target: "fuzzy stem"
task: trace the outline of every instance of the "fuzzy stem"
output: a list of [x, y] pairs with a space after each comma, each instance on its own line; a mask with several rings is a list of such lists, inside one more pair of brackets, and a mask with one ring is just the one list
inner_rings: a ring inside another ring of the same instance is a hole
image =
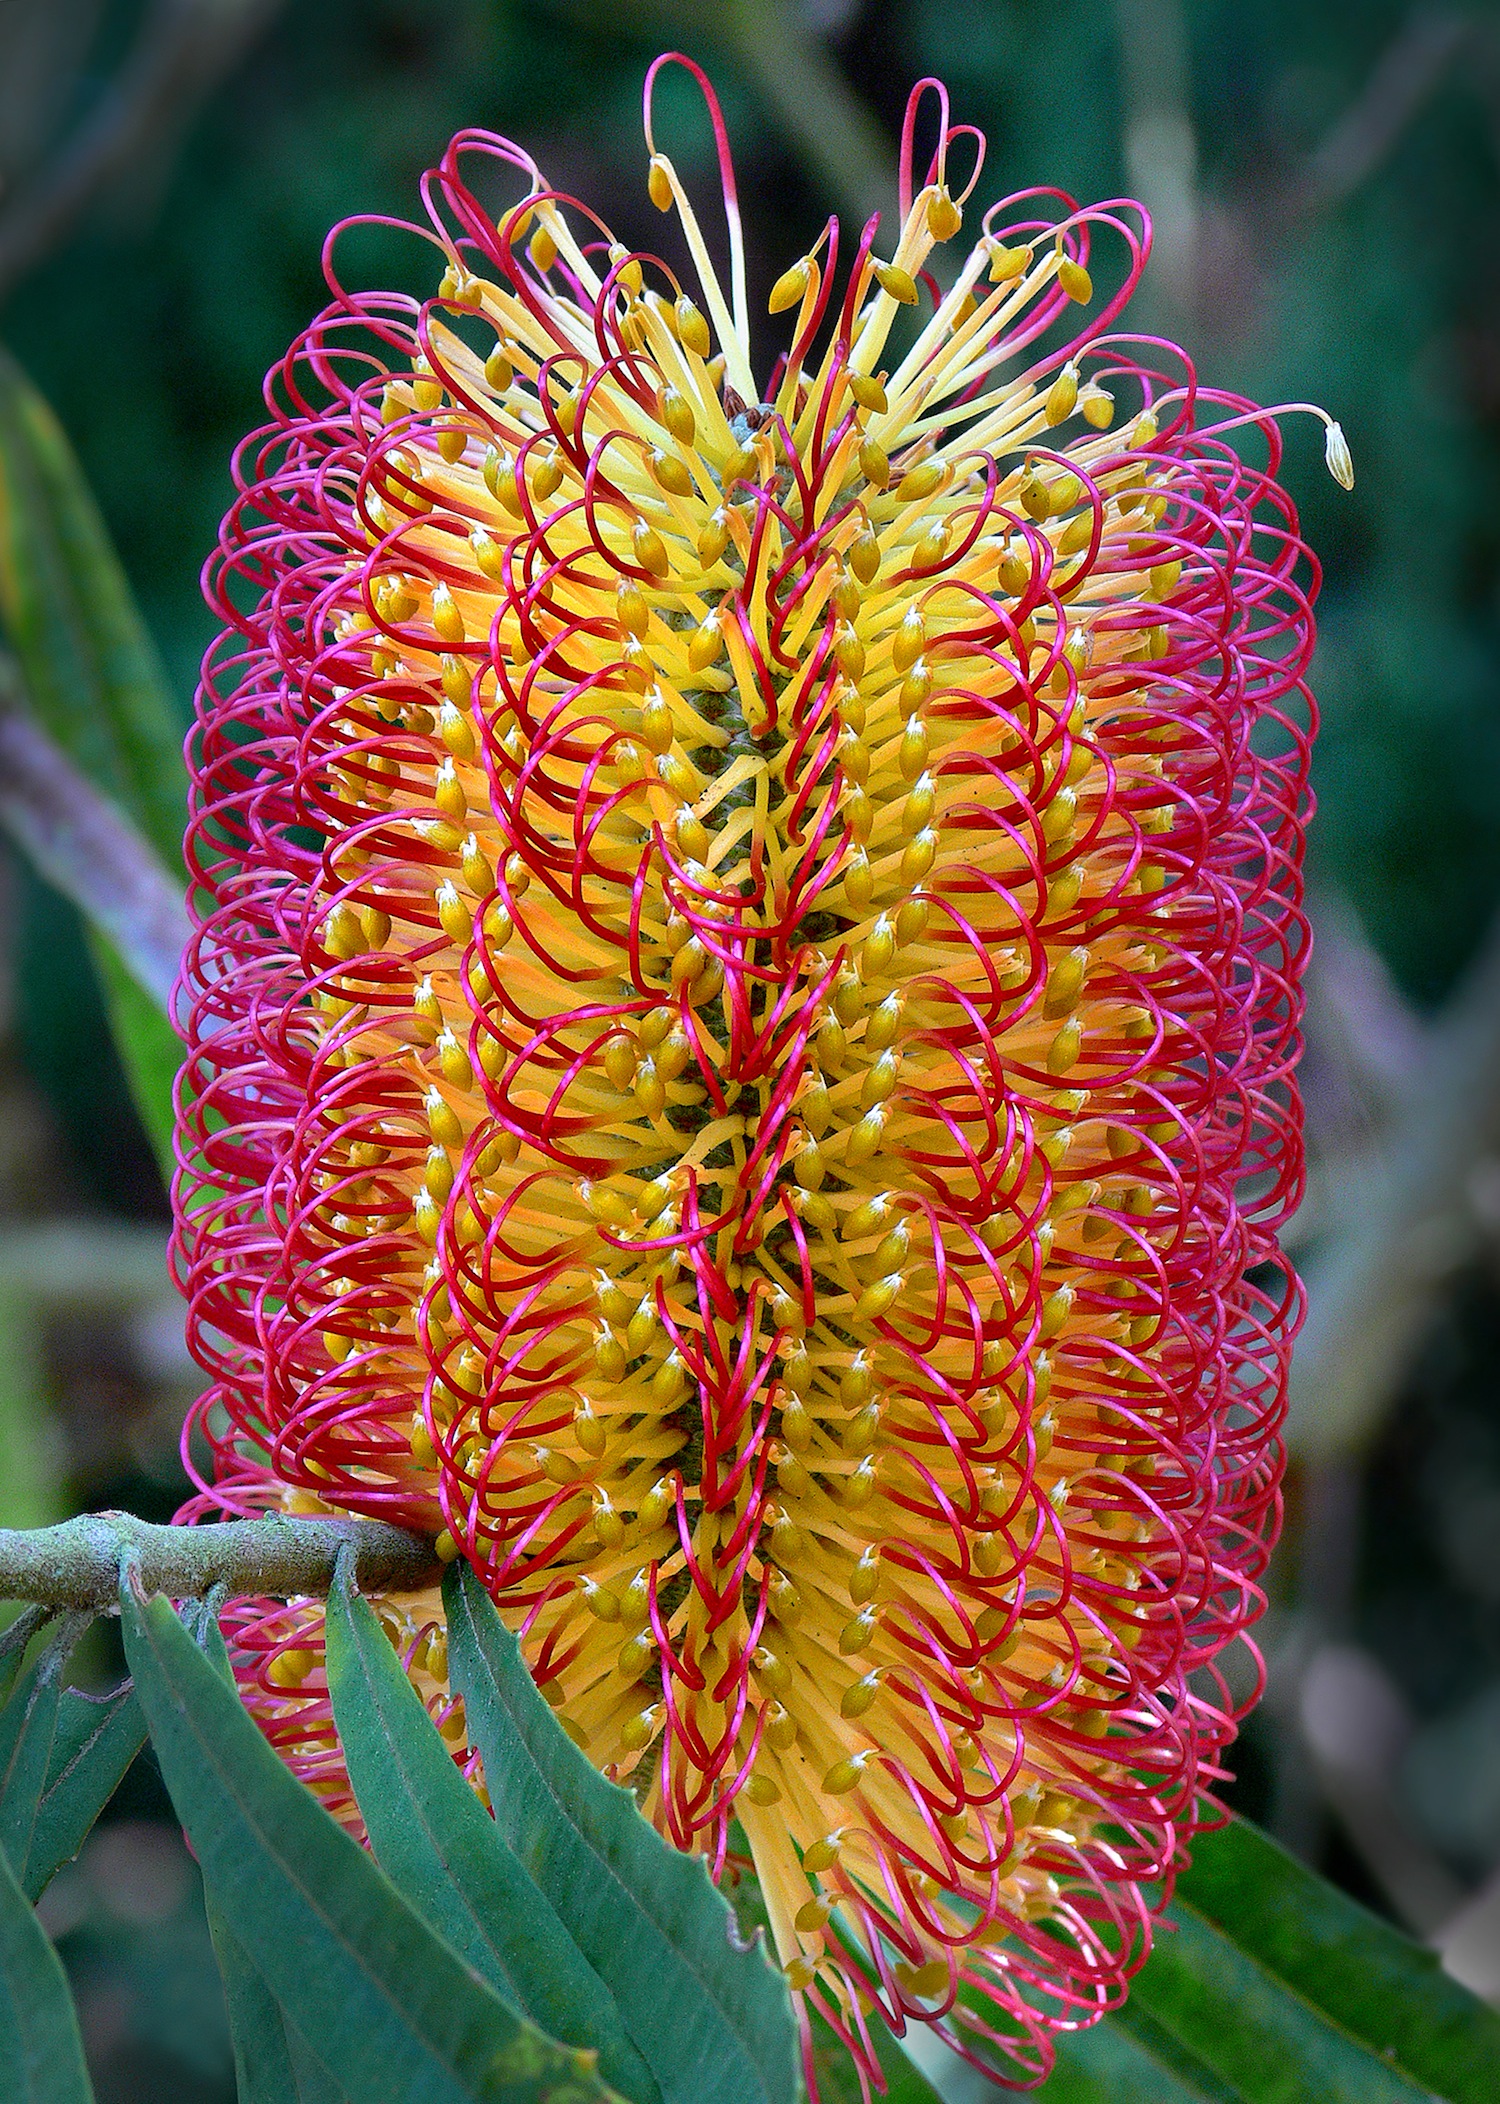
[[202, 1597], [220, 1586], [232, 1594], [282, 1598], [328, 1594], [339, 1553], [347, 1543], [355, 1552], [355, 1580], [364, 1592], [413, 1591], [433, 1582], [439, 1572], [430, 1541], [376, 1520], [267, 1517], [186, 1527], [155, 1525], [116, 1511], [81, 1516], [51, 1527], [0, 1531], [0, 1599], [25, 1600], [55, 1609], [108, 1610], [117, 1605], [122, 1563], [128, 1558], [136, 1565], [143, 1590], [181, 1599]]

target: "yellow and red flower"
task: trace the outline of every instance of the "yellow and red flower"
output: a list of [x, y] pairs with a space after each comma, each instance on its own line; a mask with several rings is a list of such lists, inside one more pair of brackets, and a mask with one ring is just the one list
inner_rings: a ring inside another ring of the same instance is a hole
[[[622, 246], [508, 142], [462, 134], [424, 185], [441, 284], [425, 301], [342, 287], [269, 382], [270, 423], [248, 441], [208, 590], [225, 623], [202, 686], [190, 852], [201, 917], [190, 957], [179, 1248], [217, 1473], [195, 1509], [334, 1508], [424, 1527], [481, 1573], [566, 1729], [675, 1844], [723, 1866], [748, 1846], [788, 1977], [874, 2071], [868, 2023], [923, 2019], [1023, 2084], [1050, 2065], [1049, 2036], [1118, 2002], [1235, 1722], [1211, 1661], [1253, 1621], [1277, 1512], [1285, 1364], [1300, 1298], [1274, 1234], [1301, 1189], [1297, 1092], [1311, 584], [1270, 413], [1200, 385], [1182, 352], [1111, 332], [1147, 252], [1143, 214], [1036, 191], [991, 209], [942, 292], [925, 270], [965, 217], [945, 96], [926, 181], [915, 183], [913, 97], [894, 250], [867, 225], [840, 280], [837, 223], [771, 294], [788, 349], [755, 363], [728, 146], [710, 90], [730, 233], [726, 292], [672, 162], [653, 144], [650, 197], [678, 214], [698, 283]], [[339, 1810], [348, 1805], [321, 1672], [321, 1609], [307, 1602], [232, 1611], [241, 1679], [269, 1734]], [[469, 1768], [436, 1599], [386, 1604], [393, 1640]], [[1093, 245], [1103, 237], [1114, 291], [1095, 300]]]

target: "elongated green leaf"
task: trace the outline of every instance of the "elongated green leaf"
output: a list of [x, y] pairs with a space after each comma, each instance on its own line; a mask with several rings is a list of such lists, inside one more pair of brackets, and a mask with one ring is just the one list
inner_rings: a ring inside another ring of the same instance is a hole
[[[1158, 2036], [1154, 2043], [1128, 2033], [1111, 2019], [1089, 2029], [1058, 2038], [1056, 2066], [1037, 2093], [1051, 2104], [1239, 2104], [1240, 2093], [1227, 2087], [1174, 2041]], [[920, 2096], [940, 2098], [942, 2104], [994, 2104], [1002, 2093], [988, 2077], [915, 2023], [900, 2046], [914, 2077], [925, 2084]], [[905, 2095], [893, 2085], [891, 2098]]]
[[99, 1701], [62, 1684], [68, 1644], [49, 1646], [32, 1660], [0, 1709], [0, 1844], [27, 1899], [36, 1901], [64, 1863], [72, 1860], [145, 1741], [145, 1720], [127, 1686]]
[[602, 2104], [611, 2096], [584, 2055], [566, 2051], [523, 2022], [412, 1912], [369, 1856], [335, 1823], [278, 1760], [223, 1679], [162, 1599], [142, 1600], [127, 1580], [121, 1595], [125, 1647], [164, 1777], [200, 1863], [211, 1903], [303, 2040], [316, 2038], [318, 2057], [365, 2104], [563, 2104]]
[[[349, 2104], [346, 2094], [290, 2025], [276, 1999], [210, 1896], [205, 1892], [205, 1910], [223, 1985], [235, 2061], [237, 2104]], [[205, 1601], [185, 1606], [180, 1619], [221, 1680], [233, 1688], [233, 1670], [215, 1612]]]
[[46, 1780], [51, 1761], [60, 1701], [61, 1658], [48, 1648], [27, 1669], [0, 1715], [0, 1846], [17, 1881], [24, 1886]]
[[59, 1961], [4, 1856], [0, 1852], [0, 2096], [9, 2104], [92, 2104], [93, 2098], [71, 1996]]
[[235, 2061], [237, 2104], [346, 2104], [346, 2094], [284, 2019], [280, 2005], [215, 1907], [208, 1906], [209, 1927], [225, 1990]]
[[20, 1674], [28, 1647], [52, 1617], [52, 1611], [38, 1605], [23, 1609], [0, 1637], [0, 1706], [7, 1702]]
[[514, 2008], [556, 2039], [597, 2050], [602, 2076], [638, 2104], [659, 2104], [660, 2091], [630, 2039], [607, 1989], [465, 1782], [368, 1605], [341, 1580], [327, 1603], [327, 1657], [330, 1692], [350, 1779], [377, 1858], [405, 1899]]
[[122, 963], [117, 950], [95, 930], [92, 934], [91, 948], [114, 1041], [142, 1124], [152, 1145], [164, 1181], [169, 1184], [175, 1167], [173, 1092], [184, 1049], [166, 1016]]
[[[0, 629], [18, 661], [29, 706], [58, 746], [119, 809], [157, 854], [174, 888], [181, 880], [186, 791], [181, 724], [161, 665], [90, 490], [60, 424], [14, 360], [0, 350]], [[175, 1037], [108, 942], [96, 938], [95, 955], [110, 1025], [136, 1101], [165, 1177], [171, 1174], [172, 1080], [181, 1058]]]
[[182, 1624], [224, 1683], [232, 1689], [235, 1685], [232, 1662], [218, 1619], [217, 1611], [209, 1599], [185, 1602], [180, 1613]]
[[[852, 2054], [811, 2004], [808, 2008], [814, 2075], [821, 2104], [864, 2104], [864, 2094]], [[887, 2084], [883, 2104], [940, 2104], [939, 2094], [881, 2022], [871, 2019], [868, 2033]], [[747, 1862], [738, 1865], [723, 1889], [733, 1909], [743, 1941], [758, 1929], [770, 1939], [769, 1915], [755, 1870]], [[748, 1838], [737, 1821], [730, 1829], [731, 1857], [750, 1857]]]
[[[1147, 1964], [1137, 1976], [1125, 2007], [1091, 2031], [1062, 2038], [1044, 2095], [1068, 2104], [1306, 2104], [1410, 2104], [1435, 2097], [1461, 2104], [1500, 2098], [1500, 2017], [1440, 1972], [1436, 1958], [1350, 1900], [1245, 1822], [1236, 1820], [1220, 1832], [1200, 1836]], [[947, 2104], [979, 2104], [992, 2092], [982, 2077], [915, 2033], [909, 2046]]]
[[[1129, 2005], [1126, 2010], [1078, 2032], [1058, 2034], [1054, 2040], [1057, 2061], [1038, 2092], [1052, 2104], [1244, 2104], [1244, 2093], [1223, 2081], [1205, 2062], [1152, 2019]], [[935, 2098], [942, 2104], [993, 2104], [1001, 2093], [989, 2076], [949, 2047], [926, 2026], [912, 2022], [901, 2042], [871, 2025], [884, 2067], [900, 2060], [909, 2078], [921, 2084], [911, 2100]], [[981, 2017], [987, 2014], [979, 1991], [962, 1988], [961, 1996]], [[890, 2096], [904, 2104], [909, 2093], [893, 2078]], [[834, 2088], [829, 2104], [843, 2104], [843, 2092]], [[996, 2059], [996, 2074], [1007, 2072]]]
[[[0, 1843], [23, 1890], [34, 1902], [58, 1868], [77, 1852], [144, 1740], [144, 1723], [128, 1685], [100, 1702], [61, 1685], [67, 1646], [44, 1648], [5, 1695], [0, 1714]], [[7, 1670], [19, 1662], [24, 1642], [4, 1661]]]
[[33, 709], [59, 745], [135, 822], [173, 873], [180, 868], [185, 801], [182, 731], [160, 663], [86, 481], [60, 424], [14, 360], [0, 351], [0, 623], [21, 666]]
[[1457, 2104], [1487, 2104], [1500, 2094], [1500, 2015], [1445, 1974], [1436, 1955], [1380, 1921], [1244, 1819], [1194, 1843], [1193, 1864], [1178, 1882], [1178, 1904], [1233, 1938], [1240, 1948], [1384, 2057]]
[[1223, 1829], [1196, 1840], [1191, 1868], [1180, 1878], [1175, 1912], [1229, 1937], [1250, 1959], [1367, 2046], [1384, 2062], [1455, 2104], [1489, 2104], [1500, 2095], [1500, 2015], [1443, 1973], [1437, 1957], [1370, 1913], [1300, 1863], [1248, 1822], [1236, 1819]]
[[85, 775], [29, 710], [23, 682], [9, 654], [0, 650], [0, 823], [46, 879], [90, 918], [159, 1009], [165, 1009], [190, 929], [181, 880], [172, 876], [153, 847], [111, 799]]
[[1127, 2006], [1096, 2031], [1064, 2042], [1046, 2094], [1081, 2104], [1111, 2104], [1143, 2094], [1212, 2100], [1212, 2104], [1323, 2104], [1401, 2104], [1436, 2096], [1455, 2104], [1474, 2104], [1500, 2096], [1500, 2017], [1441, 1973], [1436, 1957], [1372, 1916], [1244, 1821], [1235, 1820], [1221, 1832], [1200, 1836], [1150, 1960], [1137, 1977]]
[[604, 1780], [565, 1734], [534, 1687], [516, 1645], [472, 1571], [455, 1565], [445, 1581], [451, 1674], [464, 1699], [470, 1734], [481, 1752], [497, 1825], [606, 1985], [669, 2104], [786, 2104], [799, 2093], [795, 2038], [787, 1989], [759, 1949], [737, 1949], [731, 1939], [732, 1915], [701, 1864], [668, 1847], [639, 1814], [629, 1793]]
[[940, 2104], [939, 2093], [916, 2065], [905, 2057], [898, 2042], [879, 2026], [872, 2024], [872, 2036], [887, 2084], [885, 2104]]
[[1129, 2005], [1114, 2021], [1128, 2030], [1143, 2017], [1207, 2066], [1233, 2096], [1250, 2104], [1304, 2104], [1312, 2096], [1322, 2104], [1415, 2104], [1432, 2093], [1346, 2031], [1187, 1907], [1176, 1907], [1171, 1914], [1175, 1933], [1161, 1933], [1152, 1957], [1136, 1981]]
[[128, 1683], [100, 1702], [67, 1688], [61, 1692], [47, 1773], [24, 1868], [18, 1872], [27, 1895], [35, 1901], [61, 1866], [74, 1858], [145, 1741], [145, 1721]]
[[[1214, 2057], [1234, 2065], [1235, 2080], [1194, 2047], [1204, 2039], [1200, 2028], [1189, 2027], [1189, 2038], [1160, 2021], [1136, 1998], [1095, 2026], [1056, 2038], [1056, 2065], [1040, 2091], [1049, 2104], [1260, 2104], [1260, 2100], [1314, 2100], [1340, 2104], [1366, 2095], [1375, 2104], [1409, 2104], [1432, 2093], [1395, 2076], [1396, 2088], [1385, 2086], [1386, 2068], [1374, 2068], [1374, 2079], [1364, 2087], [1348, 2087], [1373, 2072], [1369, 2056], [1357, 2046], [1346, 2061], [1352, 2043], [1313, 2012], [1266, 1995], [1251, 1966], [1247, 1978], [1232, 1980], [1214, 1966], [1208, 1996], [1217, 1997], [1250, 1988], [1252, 2008], [1228, 2016], [1233, 2038], [1214, 2042]], [[990, 2104], [997, 2094], [994, 2082], [913, 2023], [904, 2046], [944, 2104]]]
[[1152, 2104], [1236, 2104], [1241, 2093], [1222, 2082], [1210, 2068], [1150, 2021], [1136, 2013], [1127, 2027], [1119, 2018], [1111, 2018], [1089, 2030], [1059, 2039], [1056, 2069], [1041, 2091], [1051, 2104], [1125, 2104], [1125, 2100], [1150, 2098]]

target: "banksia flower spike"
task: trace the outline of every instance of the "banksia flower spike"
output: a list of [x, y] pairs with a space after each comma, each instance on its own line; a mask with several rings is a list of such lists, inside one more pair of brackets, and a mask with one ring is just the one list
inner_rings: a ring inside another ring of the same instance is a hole
[[[1276, 1524], [1285, 1364], [1300, 1305], [1274, 1235], [1302, 1184], [1294, 1077], [1313, 569], [1277, 472], [1276, 423], [1115, 324], [1146, 258], [1143, 215], [1030, 192], [990, 210], [941, 295], [928, 258], [957, 241], [983, 146], [936, 89], [924, 83], [906, 123], [900, 228], [863, 228], [845, 269], [837, 227], [776, 281], [770, 329], [787, 349], [756, 357], [724, 126], [708, 86], [729, 217], [723, 287], [671, 159], [655, 149], [646, 84], [650, 198], [677, 215], [696, 279], [620, 246], [515, 146], [461, 135], [424, 185], [437, 291], [423, 301], [346, 289], [273, 373], [209, 578], [225, 632], [208, 659], [194, 749], [180, 1258], [217, 1477], [188, 1515], [280, 1503], [406, 1522], [481, 1573], [562, 1723], [644, 1813], [720, 1875], [748, 1849], [791, 1985], [879, 2081], [870, 2027], [924, 2020], [1015, 2085], [1039, 2079], [1057, 2026], [1078, 2026], [1120, 2000], [1184, 1838], [1205, 1818], [1235, 1706], [1213, 1659], [1254, 1620]], [[241, 1602], [232, 1615], [246, 1693], [270, 1734], [338, 1810], [348, 1808], [321, 1672], [320, 1611]], [[472, 1769], [434, 1597], [388, 1609], [402, 1657]], [[915, 118], [934, 89], [939, 143], [916, 182]]]

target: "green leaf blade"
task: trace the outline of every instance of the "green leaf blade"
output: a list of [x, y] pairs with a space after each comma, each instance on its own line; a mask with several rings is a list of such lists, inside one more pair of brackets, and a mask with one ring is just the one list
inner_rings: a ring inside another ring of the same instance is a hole
[[0, 1715], [0, 1847], [19, 1885], [25, 1886], [47, 1777], [52, 1758], [60, 1701], [61, 1660], [49, 1649], [31, 1663]]
[[12, 358], [0, 351], [0, 620], [21, 667], [36, 716], [89, 778], [128, 813], [174, 874], [180, 871], [185, 805], [183, 730], [160, 663], [84, 475], [52, 410]]
[[[1333, 2104], [1417, 2104], [1417, 2099], [1476, 2104], [1500, 2097], [1500, 2016], [1442, 1973], [1436, 1957], [1370, 1914], [1246, 1822], [1201, 1836], [1124, 2006], [1089, 2030], [1057, 2037], [1057, 2064], [1042, 2093], [1064, 2104]], [[904, 2045], [947, 2104], [981, 2104], [994, 2091], [984, 2077], [914, 2028]]]
[[61, 1692], [49, 1764], [21, 1882], [34, 1902], [61, 1867], [75, 1857], [145, 1741], [145, 1720], [128, 1684], [99, 1703], [69, 1688]]
[[[1054, 2035], [1055, 2065], [1039, 2090], [1052, 2104], [1247, 2104], [1246, 2094], [1223, 2079], [1197, 2055], [1129, 2001], [1124, 2008], [1086, 2028]], [[895, 2056], [923, 2080], [922, 2096], [935, 2096], [944, 2104], [992, 2104], [1005, 2065], [995, 2057], [995, 2080], [966, 2060], [926, 2025], [913, 2021], [899, 2043], [882, 2030], [875, 2034], [883, 2064]], [[960, 1999], [982, 2019], [988, 2014], [981, 1989], [968, 1984], [960, 1989]], [[892, 2098], [906, 2094], [893, 2083]]]
[[1488, 2104], [1500, 2094], [1500, 2015], [1443, 1972], [1438, 1958], [1319, 1877], [1248, 1822], [1238, 1819], [1194, 1842], [1192, 1865], [1178, 1880], [1178, 1908], [1232, 1939], [1238, 1947], [1378, 2056], [1454, 2104]]
[[122, 1629], [134, 1680], [165, 1780], [200, 1863], [210, 1900], [301, 2038], [316, 2037], [319, 2056], [364, 2104], [542, 2104], [573, 2090], [575, 2104], [612, 2104], [613, 2096], [580, 2056], [564, 2050], [518, 2019], [407, 1906], [369, 1856], [331, 1819], [278, 1759], [218, 1672], [162, 1599], [142, 1600], [127, 1580], [121, 1592]]
[[0, 2094], [8, 2104], [94, 2104], [74, 2007], [62, 1967], [4, 1855], [0, 1852]]
[[1123, 2023], [1127, 2029], [1134, 2017], [1146, 2016], [1198, 2058], [1249, 2104], [1302, 2104], [1313, 2096], [1322, 2104], [1418, 2104], [1432, 2093], [1339, 2026], [1321, 2008], [1306, 2001], [1188, 1907], [1176, 1906], [1170, 1912], [1171, 1929], [1160, 1933], [1151, 1959], [1138, 1975]]
[[[817, 2010], [809, 2008], [813, 2070], [821, 2104], [864, 2104], [859, 2074], [851, 2052]], [[943, 2095], [878, 2018], [870, 2017], [870, 2035], [887, 2085], [882, 2104], [944, 2104]], [[994, 2096], [993, 2084], [983, 2086]], [[954, 2065], [963, 2066], [953, 2055]]]
[[795, 2035], [785, 1983], [756, 1948], [737, 1949], [730, 1936], [732, 1915], [700, 1863], [671, 1849], [640, 1816], [629, 1793], [606, 1781], [562, 1731], [531, 1681], [516, 1645], [473, 1572], [455, 1565], [444, 1582], [451, 1674], [465, 1702], [471, 1738], [481, 1751], [497, 1826], [609, 1989], [667, 2104], [788, 2104], [800, 2091]]
[[[159, 858], [173, 891], [185, 882], [182, 849], [186, 814], [186, 771], [182, 748], [185, 725], [91, 491], [64, 432], [49, 406], [11, 357], [0, 350], [0, 629], [19, 666], [30, 711], [64, 754], [120, 810]], [[110, 1026], [163, 1176], [172, 1175], [173, 1085], [182, 1054], [172, 1031], [109, 942], [96, 933], [93, 949]]]
[[598, 2051], [601, 2075], [637, 2104], [659, 2104], [660, 2091], [628, 2036], [611, 1996], [463, 1779], [367, 1603], [342, 1581], [328, 1598], [327, 1657], [331, 1698], [352, 1785], [377, 1859], [408, 1902], [507, 2002], [553, 2037]]
[[[235, 2064], [237, 2104], [349, 2104], [348, 2097], [302, 2041], [209, 1894], [205, 1893], [205, 1911], [223, 1986]], [[204, 1602], [185, 1604], [180, 1619], [216, 1674], [232, 1689], [234, 1682], [232, 1663], [214, 1611]]]
[[96, 930], [91, 930], [91, 951], [113, 1039], [137, 1110], [165, 1182], [169, 1187], [175, 1170], [175, 1086], [184, 1048], [166, 1016], [127, 968], [116, 949]]
[[1127, 2024], [1118, 2013], [1088, 2030], [1059, 2037], [1056, 2067], [1041, 2091], [1050, 2104], [1126, 2104], [1126, 2100], [1150, 2100], [1150, 2104], [1242, 2104], [1243, 2093], [1226, 2083], [1150, 2019], [1136, 2015]]
[[349, 2104], [345, 2093], [288, 2024], [278, 2002], [215, 1906], [208, 1906], [209, 1929], [224, 1986], [235, 2064], [237, 2104]]

